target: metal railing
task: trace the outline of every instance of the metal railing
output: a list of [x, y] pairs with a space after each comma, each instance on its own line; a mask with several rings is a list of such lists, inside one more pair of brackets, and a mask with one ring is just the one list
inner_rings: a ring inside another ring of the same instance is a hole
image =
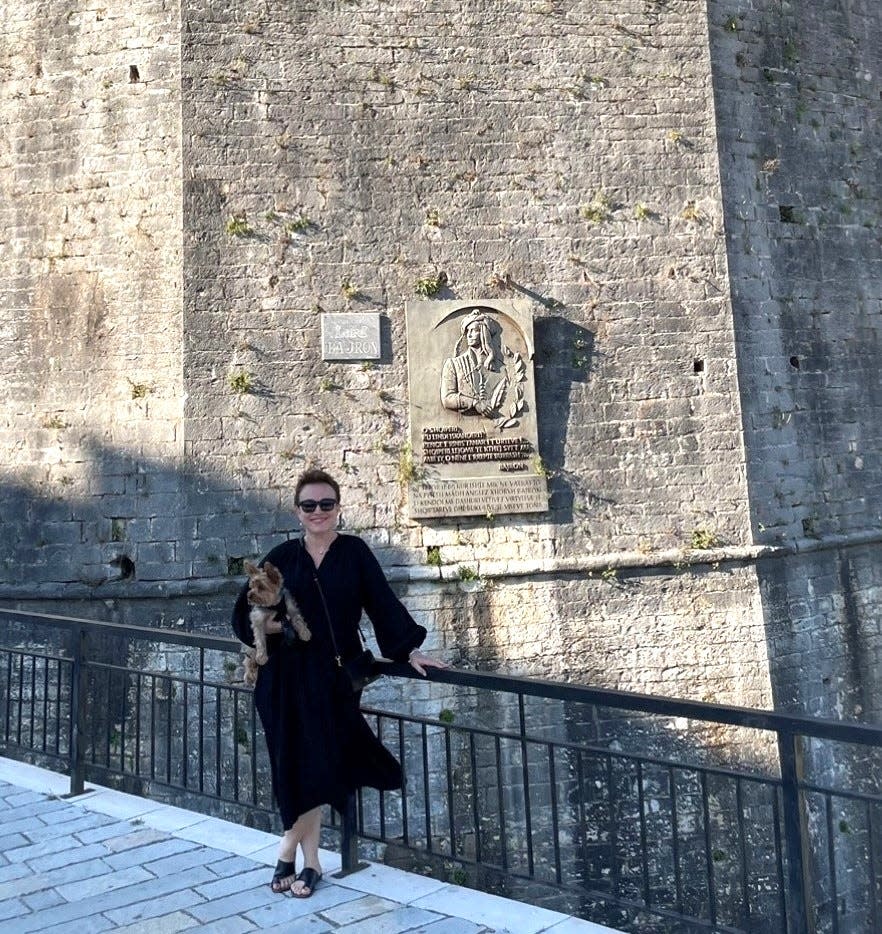
[[[366, 718], [405, 767], [405, 793], [362, 790], [334, 831], [340, 833], [344, 872], [358, 867], [359, 843], [393, 863], [634, 931], [826, 932], [876, 931], [882, 919], [882, 798], [877, 792], [882, 771], [882, 728], [472, 671], [432, 669], [429, 678], [384, 706], [363, 705]], [[279, 830], [269, 787], [268, 764], [248, 688], [231, 680], [241, 646], [233, 639], [0, 609], [0, 752], [69, 773], [71, 794], [82, 793], [89, 779]], [[379, 663], [384, 675], [414, 678], [409, 666]]]

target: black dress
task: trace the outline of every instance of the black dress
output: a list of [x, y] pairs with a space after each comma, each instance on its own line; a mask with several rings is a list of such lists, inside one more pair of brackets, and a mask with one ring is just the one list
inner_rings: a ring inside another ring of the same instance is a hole
[[[267, 739], [274, 792], [286, 830], [300, 815], [325, 802], [342, 811], [349, 792], [364, 785], [388, 791], [402, 786], [401, 766], [377, 739], [359, 711], [359, 696], [346, 689], [334, 660], [334, 649], [315, 576], [320, 582], [340, 652], [345, 659], [362, 651], [357, 626], [364, 610], [371, 620], [382, 656], [405, 662], [411, 650], [422, 644], [427, 631], [415, 622], [394, 594], [370, 548], [358, 537], [340, 534], [332, 543], [318, 569], [300, 540], [288, 541], [272, 549], [264, 558], [278, 567], [312, 633], [311, 641], [286, 645], [281, 635], [267, 636], [269, 661], [260, 668], [253, 699]], [[239, 640], [253, 646], [246, 584], [233, 608], [233, 628]]]

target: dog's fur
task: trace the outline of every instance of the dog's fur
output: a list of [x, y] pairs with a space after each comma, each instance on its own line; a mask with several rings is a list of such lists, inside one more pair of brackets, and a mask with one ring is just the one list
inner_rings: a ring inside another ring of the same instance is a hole
[[246, 560], [244, 567], [249, 579], [248, 601], [251, 607], [249, 617], [254, 638], [254, 649], [246, 650], [244, 679], [247, 684], [254, 685], [257, 679], [258, 666], [265, 664], [268, 659], [266, 644], [266, 624], [277, 616], [275, 608], [282, 600], [285, 605], [287, 618], [291, 623], [297, 636], [303, 641], [310, 641], [311, 633], [293, 597], [284, 584], [284, 579], [280, 571], [270, 562], [265, 562], [261, 568]]

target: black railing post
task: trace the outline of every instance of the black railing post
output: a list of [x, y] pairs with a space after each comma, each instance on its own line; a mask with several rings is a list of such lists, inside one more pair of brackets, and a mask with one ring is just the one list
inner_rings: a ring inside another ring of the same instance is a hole
[[355, 793], [350, 793], [347, 798], [345, 808], [341, 815], [341, 871], [334, 876], [338, 878], [342, 878], [361, 869], [365, 868], [367, 864], [358, 862], [358, 853], [357, 812]]
[[802, 801], [800, 785], [803, 775], [803, 759], [802, 738], [794, 733], [779, 730], [777, 735], [782, 784], [783, 814], [785, 853], [787, 868], [787, 934], [815, 934], [814, 914], [811, 910], [810, 855], [808, 833]]
[[80, 626], [70, 629], [72, 667], [71, 672], [69, 765], [70, 783], [70, 795], [79, 795], [84, 792], [85, 776], [85, 751], [86, 691], [85, 662], [87, 642], [87, 633], [85, 627]]

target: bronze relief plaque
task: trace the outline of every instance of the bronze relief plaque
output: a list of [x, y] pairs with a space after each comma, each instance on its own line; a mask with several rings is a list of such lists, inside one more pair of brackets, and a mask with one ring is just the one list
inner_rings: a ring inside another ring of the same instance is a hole
[[411, 302], [406, 306], [410, 411], [410, 440], [415, 470], [409, 489], [409, 511], [412, 518], [539, 512], [548, 509], [547, 485], [539, 456], [533, 364], [533, 323], [528, 301], [479, 300], [474, 302], [448, 301]]

